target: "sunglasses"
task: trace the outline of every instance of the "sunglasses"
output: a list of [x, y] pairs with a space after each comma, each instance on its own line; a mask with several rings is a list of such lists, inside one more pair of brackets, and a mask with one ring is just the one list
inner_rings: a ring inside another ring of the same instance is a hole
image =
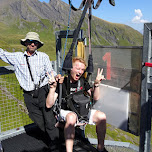
[[27, 39], [26, 41], [30, 46], [33, 42], [36, 46], [37, 44], [38, 46], [39, 42], [35, 40], [31, 40]]

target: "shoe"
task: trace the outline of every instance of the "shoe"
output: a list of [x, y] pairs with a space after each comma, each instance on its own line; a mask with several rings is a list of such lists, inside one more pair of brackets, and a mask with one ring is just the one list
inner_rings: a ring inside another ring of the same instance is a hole
[[104, 149], [102, 151], [97, 149], [97, 152], [108, 152], [104, 146]]
[[55, 141], [52, 141], [49, 145], [50, 152], [60, 152], [60, 144]]

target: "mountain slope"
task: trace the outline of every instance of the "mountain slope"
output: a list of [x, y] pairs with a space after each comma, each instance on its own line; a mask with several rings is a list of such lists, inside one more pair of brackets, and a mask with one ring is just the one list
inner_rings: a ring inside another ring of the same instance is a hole
[[[69, 12], [69, 5], [60, 0], [52, 0], [48, 3], [43, 2], [43, 3], [38, 0], [0, 0], [0, 29], [1, 33], [0, 38], [0, 46], [4, 48], [11, 48], [20, 49], [21, 45], [18, 44], [20, 39], [23, 38], [28, 31], [35, 31], [39, 33], [42, 40], [45, 44], [43, 48], [44, 52], [51, 54], [53, 53], [53, 60], [55, 56], [55, 39], [54, 32], [60, 30], [66, 30], [67, 28]], [[99, 45], [132, 46], [137, 46], [142, 45], [142, 34], [130, 27], [122, 24], [111, 23], [98, 18], [94, 16], [92, 18], [92, 45]], [[71, 11], [70, 20], [70, 29], [75, 29], [79, 21], [82, 11]], [[87, 14], [82, 26], [82, 28], [84, 31], [84, 36], [87, 37]]]

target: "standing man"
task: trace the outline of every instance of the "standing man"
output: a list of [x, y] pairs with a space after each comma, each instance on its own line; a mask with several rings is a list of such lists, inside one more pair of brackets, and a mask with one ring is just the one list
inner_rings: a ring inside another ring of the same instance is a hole
[[[92, 90], [93, 88], [93, 97], [95, 101], [99, 100], [100, 94], [99, 86], [101, 82], [101, 81], [105, 79], [103, 75], [102, 76], [103, 69], [98, 69], [97, 75], [95, 80], [94, 82], [94, 86], [95, 87], [91, 88], [87, 80], [85, 80], [82, 76], [86, 68], [86, 65], [84, 59], [80, 57], [75, 57], [72, 62], [73, 66], [73, 67], [70, 72], [70, 94], [74, 94], [75, 93], [79, 90], [83, 90], [91, 96]], [[59, 118], [61, 121], [65, 121], [64, 133], [65, 139], [66, 151], [69, 152], [73, 152], [73, 146], [75, 134], [75, 126], [81, 124], [81, 122], [79, 122], [78, 116], [75, 111], [72, 111], [72, 107], [70, 110], [70, 104], [68, 104], [67, 97], [67, 88], [66, 79], [65, 77], [63, 84], [62, 97], [64, 102], [62, 102]], [[96, 125], [96, 131], [98, 140], [97, 151], [100, 152], [107, 152], [107, 151], [104, 146], [104, 142], [106, 130], [106, 115], [102, 112], [98, 110], [92, 109], [87, 109], [87, 108], [83, 110], [86, 111], [89, 122], [87, 123], [94, 125]], [[46, 100], [46, 106], [47, 108], [51, 108], [54, 104], [56, 99], [57, 99], [58, 95], [57, 83], [53, 76], [53, 72], [51, 77], [48, 73], [50, 78], [49, 80], [50, 88], [48, 91], [47, 89], [45, 94], [48, 94]], [[81, 108], [77, 103], [76, 107], [74, 101], [70, 98], [71, 102], [73, 102], [73, 106], [76, 108]], [[85, 107], [88, 107], [88, 104], [86, 104]], [[80, 101], [82, 101], [82, 97], [81, 99], [79, 98]], [[76, 96], [79, 97], [81, 96]]]
[[49, 56], [46, 54], [37, 50], [38, 49], [43, 46], [43, 42], [39, 40], [39, 36], [37, 33], [33, 32], [28, 32], [26, 35], [25, 39], [21, 39], [21, 41], [20, 41], [22, 45], [26, 46], [26, 50], [23, 54], [23, 52], [16, 52], [12, 53], [5, 51], [2, 49], [0, 49], [0, 59], [7, 63], [12, 64], [10, 65], [14, 66], [16, 76], [22, 89], [23, 89], [24, 94], [23, 94], [25, 102], [26, 105], [29, 113], [29, 116], [42, 131], [47, 133], [50, 137], [51, 145], [56, 145], [54, 144], [58, 141], [59, 135], [58, 129], [55, 126], [56, 120], [53, 114], [52, 109], [48, 109], [45, 107], [45, 103], [41, 103], [39, 102], [39, 98], [38, 96], [40, 88], [42, 88], [47, 85], [48, 85], [48, 78], [46, 73], [48, 72], [49, 73], [53, 72], [53, 75], [56, 76], [56, 72], [52, 69], [52, 64], [49, 59]]

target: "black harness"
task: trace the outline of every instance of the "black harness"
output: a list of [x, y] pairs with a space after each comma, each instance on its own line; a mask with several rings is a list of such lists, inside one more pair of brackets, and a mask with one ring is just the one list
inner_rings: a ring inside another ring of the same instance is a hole
[[[90, 106], [91, 104], [90, 96], [88, 96], [85, 90], [84, 81], [84, 79], [80, 78], [82, 79], [78, 80], [78, 82], [77, 91], [73, 93], [66, 96], [65, 99], [65, 100], [67, 104], [67, 106], [69, 109], [70, 110], [76, 113], [78, 117], [79, 121], [86, 120], [84, 121], [88, 121], [88, 115], [89, 109], [92, 107]], [[82, 90], [80, 90], [80, 87], [82, 87]]]
[[[81, 78], [78, 81], [78, 85], [76, 89], [77, 89], [77, 91], [73, 93], [70, 93], [70, 88], [67, 87], [71, 87], [66, 84], [65, 82], [64, 88], [63, 86], [62, 93], [66, 96], [62, 98], [61, 103], [59, 102], [59, 98], [55, 103], [54, 108], [54, 112], [57, 114], [59, 114], [61, 109], [68, 110], [72, 111], [76, 113], [80, 122], [83, 121], [88, 121], [88, 116], [87, 116], [89, 111], [92, 106], [92, 103], [90, 99], [90, 96], [86, 93], [85, 88], [85, 82], [84, 84], [85, 79]], [[64, 81], [68, 81], [68, 79]]]

